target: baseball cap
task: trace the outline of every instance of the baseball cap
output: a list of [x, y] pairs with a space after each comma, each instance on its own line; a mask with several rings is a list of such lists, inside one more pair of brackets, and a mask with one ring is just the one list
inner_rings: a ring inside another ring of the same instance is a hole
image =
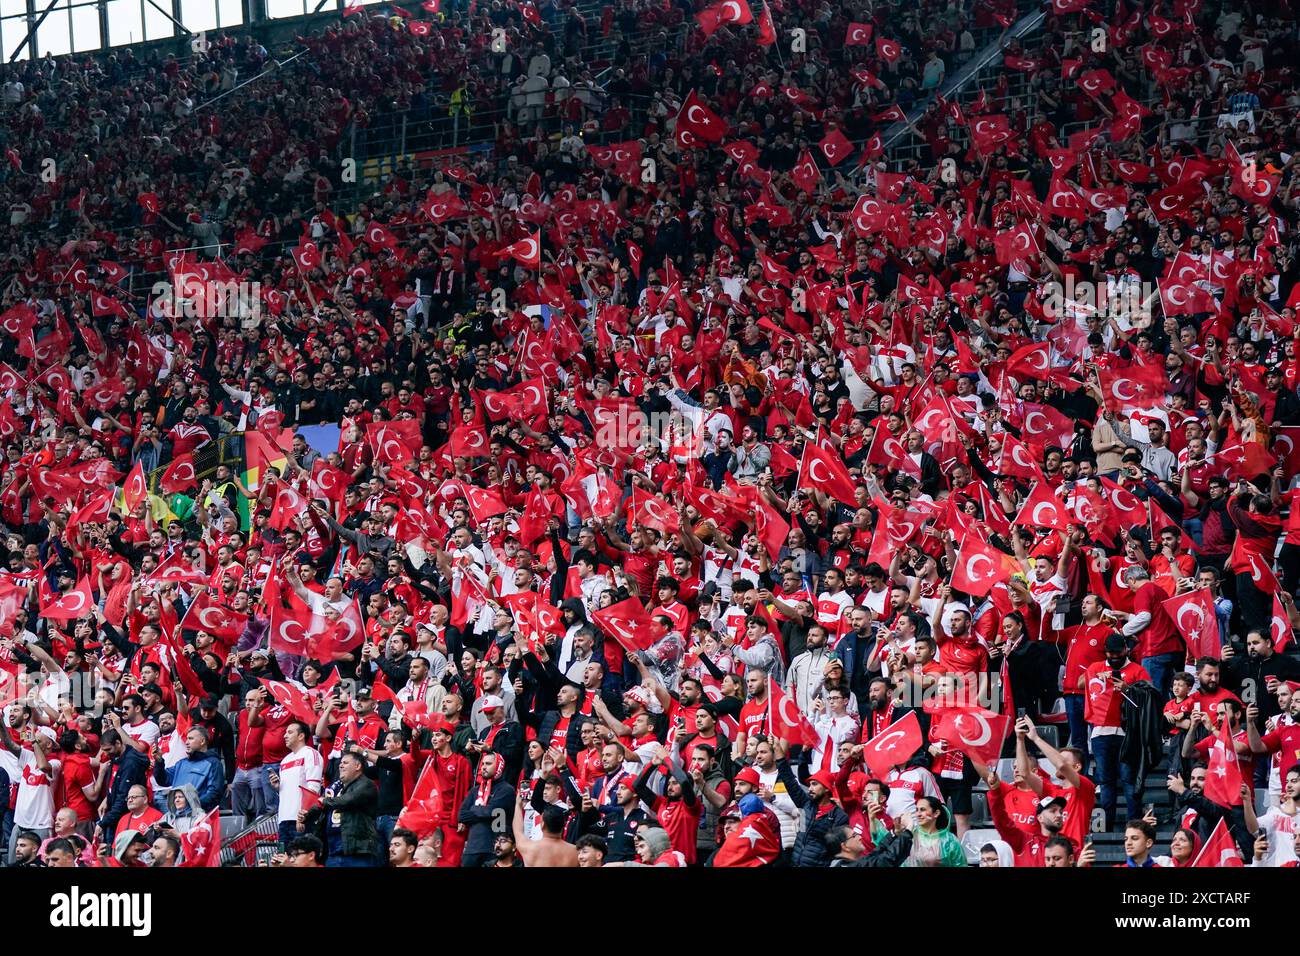
[[492, 694], [484, 696], [482, 700], [484, 712], [485, 711], [504, 707], [504, 701], [500, 696]]
[[1036, 813], [1040, 813], [1045, 810], [1053, 806], [1059, 806], [1063, 808], [1068, 804], [1064, 797], [1058, 795], [1056, 796], [1045, 796], [1038, 800], [1036, 806]]
[[734, 779], [735, 784], [744, 782], [756, 787], [760, 785], [760, 777], [757, 771], [750, 767], [746, 767], [737, 773]]

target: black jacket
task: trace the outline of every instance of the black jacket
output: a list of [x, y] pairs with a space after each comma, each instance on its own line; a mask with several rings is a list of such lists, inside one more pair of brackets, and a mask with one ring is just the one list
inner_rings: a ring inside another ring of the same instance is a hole
[[337, 810], [340, 814], [342, 854], [346, 856], [374, 856], [379, 850], [379, 837], [375, 822], [378, 792], [375, 783], [363, 774], [348, 784], [334, 784], [333, 791], [322, 798], [321, 802], [307, 813], [307, 827], [320, 826], [321, 839], [328, 847], [327, 815]]
[[[493, 740], [491, 750], [499, 755], [505, 764], [503, 775], [505, 780], [517, 780], [521, 771], [526, 745], [521, 724], [516, 721], [504, 721]], [[485, 741], [492, 728], [487, 726], [478, 736], [478, 741]]]
[[117, 767], [107, 799], [107, 809], [99, 824], [107, 838], [111, 839], [119, 820], [127, 811], [127, 796], [131, 787], [138, 784], [144, 785], [150, 769], [150, 763], [147, 757], [127, 744], [124, 754], [115, 761]]
[[831, 802], [829, 810], [819, 815], [819, 808], [807, 791], [796, 779], [787, 759], [779, 764], [777, 781], [785, 784], [788, 793], [795, 805], [803, 810], [804, 824], [792, 847], [791, 864], [797, 867], [823, 867], [829, 865], [832, 855], [825, 838], [833, 829], [850, 824], [849, 818], [841, 808]]
[[1125, 732], [1119, 756], [1121, 762], [1136, 769], [1134, 779], [1143, 780], [1148, 770], [1159, 762], [1163, 754], [1168, 725], [1163, 716], [1164, 699], [1162, 694], [1148, 681], [1140, 681], [1125, 688], [1121, 699], [1121, 723]]
[[512, 833], [512, 822], [516, 799], [515, 788], [504, 781], [504, 777], [493, 783], [486, 805], [477, 805], [478, 781], [471, 783], [471, 788], [460, 808], [458, 815], [458, 823], [466, 825], [468, 829], [464, 850], [465, 855], [489, 853], [493, 851], [496, 836], [500, 833]]

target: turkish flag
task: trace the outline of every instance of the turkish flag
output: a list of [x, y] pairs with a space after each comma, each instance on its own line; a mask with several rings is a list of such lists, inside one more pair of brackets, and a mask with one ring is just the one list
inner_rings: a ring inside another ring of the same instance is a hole
[[304, 240], [290, 252], [299, 270], [304, 272], [312, 270], [321, 264], [321, 257], [319, 249], [314, 242]]
[[1046, 482], [1039, 482], [1034, 485], [1012, 524], [1059, 530], [1065, 530], [1068, 526], [1068, 518], [1065, 508]]
[[501, 254], [513, 257], [523, 265], [531, 269], [538, 269], [541, 263], [540, 244], [540, 230], [531, 236], [507, 246], [501, 250]]
[[318, 632], [308, 635], [307, 654], [309, 658], [326, 662], [331, 661], [359, 646], [365, 639], [365, 626], [357, 600], [354, 598], [334, 622], [330, 624], [325, 617], [319, 617]]
[[930, 735], [934, 741], [947, 743], [951, 748], [977, 758], [987, 764], [992, 764], [999, 758], [1002, 746], [1012, 722], [1011, 716], [1007, 714], [997, 714], [983, 708], [950, 707], [939, 711], [934, 716]]
[[1191, 180], [1186, 182], [1176, 184], [1152, 194], [1147, 199], [1148, 205], [1158, 220], [1184, 217], [1192, 205], [1204, 200], [1207, 194], [1201, 180]]
[[314, 710], [311, 696], [289, 683], [265, 678], [259, 678], [262, 684], [276, 701], [290, 711], [295, 718], [302, 720], [314, 726], [320, 716]]
[[703, 143], [718, 143], [725, 137], [728, 131], [728, 124], [704, 105], [693, 89], [685, 98], [676, 119], [675, 135], [679, 146], [683, 148], [697, 148]]
[[1041, 342], [1023, 346], [1011, 354], [1006, 361], [1005, 368], [1007, 373], [1024, 380], [1041, 380], [1048, 372], [1051, 367], [1051, 347], [1049, 343]]
[[706, 37], [710, 36], [720, 27], [726, 24], [734, 24], [743, 25], [752, 22], [753, 18], [751, 10], [746, 0], [724, 0], [700, 11], [695, 17]]
[[641, 269], [643, 258], [643, 254], [641, 248], [630, 240], [627, 244], [627, 249], [629, 265], [635, 277], [639, 280], [641, 275]]
[[193, 462], [193, 456], [190, 452], [179, 456], [169, 463], [160, 480], [159, 486], [164, 493], [171, 494], [180, 492], [193, 488], [196, 482], [196, 475]]
[[509, 508], [499, 494], [489, 490], [462, 483], [462, 488], [474, 519], [477, 524], [483, 524], [491, 517], [505, 513]]
[[286, 482], [281, 481], [276, 484], [276, 492], [267, 522], [269, 526], [278, 531], [282, 531], [293, 524], [295, 518], [307, 508], [307, 500]]
[[122, 502], [128, 512], [134, 512], [139, 505], [149, 494], [149, 484], [144, 475], [144, 462], [136, 461], [135, 466], [126, 477], [126, 481], [122, 482]]
[[421, 209], [433, 224], [439, 224], [453, 219], [464, 218], [469, 215], [469, 209], [455, 192], [449, 190], [442, 193], [429, 193]]
[[661, 498], [644, 492], [634, 486], [629, 500], [632, 522], [657, 530], [664, 535], [676, 535], [680, 527], [680, 519], [675, 509]]
[[101, 292], [95, 291], [91, 295], [92, 314], [97, 317], [109, 315], [116, 315], [127, 319], [130, 313], [122, 302], [114, 297]]
[[1237, 752], [1225, 719], [1220, 725], [1216, 739], [1209, 749], [1208, 760], [1208, 771], [1203, 792], [1205, 797], [1221, 806], [1230, 807], [1242, 806], [1243, 800], [1241, 792], [1243, 780]]
[[153, 192], [145, 192], [138, 195], [137, 200], [140, 206], [148, 212], [152, 214], [157, 214], [160, 209], [159, 199]]
[[821, 740], [811, 723], [798, 707], [794, 698], [781, 690], [778, 684], [769, 677], [768, 698], [768, 729], [773, 736], [786, 740], [793, 744], [801, 744], [808, 747], [815, 747]]
[[631, 652], [645, 651], [654, 646], [666, 633], [663, 627], [653, 619], [635, 597], [630, 597], [609, 607], [593, 611], [592, 616], [603, 632], [615, 638], [619, 644]]
[[312, 466], [311, 485], [316, 494], [335, 502], [340, 502], [344, 499], [350, 479], [347, 473], [326, 463], [323, 458], [318, 458]]
[[828, 131], [819, 143], [819, 148], [831, 166], [835, 166], [851, 155], [853, 151], [853, 145], [840, 129], [836, 128]]
[[221, 642], [232, 642], [238, 640], [243, 634], [248, 622], [248, 615], [238, 613], [222, 605], [212, 603], [204, 591], [190, 606], [180, 626], [182, 630], [205, 631]]
[[1221, 639], [1213, 599], [1208, 589], [1199, 588], [1190, 592], [1172, 597], [1162, 602], [1162, 609], [1174, 623], [1176, 630], [1184, 637], [1190, 657], [1212, 657], [1218, 659], [1221, 655]]
[[487, 433], [483, 426], [478, 424], [465, 424], [456, 428], [450, 437], [449, 446], [450, 453], [455, 457], [475, 458], [487, 457], [489, 450], [489, 443]]
[[857, 507], [854, 483], [840, 457], [824, 449], [812, 441], [806, 441], [801, 459], [797, 485], [801, 488], [815, 488], [852, 507]]
[[421, 838], [430, 835], [439, 828], [444, 816], [442, 796], [438, 788], [438, 776], [433, 771], [433, 761], [429, 761], [420, 775], [410, 797], [406, 802], [397, 820], [397, 826], [411, 831]]
[[1001, 435], [1002, 443], [998, 459], [993, 465], [993, 469], [999, 475], [1033, 481], [1039, 481], [1042, 477], [1041, 468], [1028, 446], [1008, 433]]
[[1294, 630], [1291, 625], [1288, 612], [1276, 594], [1274, 593], [1272, 605], [1272, 615], [1270, 625], [1270, 632], [1274, 642], [1274, 651], [1282, 651], [1294, 640]]
[[1193, 868], [1222, 867], [1244, 867], [1244, 863], [1238, 846], [1228, 830], [1225, 817], [1220, 817], [1210, 837], [1206, 842], [1192, 864]]
[[951, 580], [952, 587], [974, 597], [985, 597], [996, 583], [1008, 581], [1011, 576], [1021, 570], [1018, 561], [1012, 556], [968, 534], [962, 542], [961, 547]]
[[1169, 383], [1162, 363], [1150, 363], [1146, 365], [1131, 365], [1118, 369], [1099, 369], [1099, 378], [1106, 404], [1112, 407], [1137, 407], [1148, 408], [1166, 403]]
[[40, 616], [50, 620], [66, 622], [90, 615], [95, 603], [88, 577], [83, 576], [74, 588], [48, 601], [45, 594], [40, 596]]
[[771, 560], [775, 560], [787, 538], [791, 527], [784, 519], [778, 510], [760, 500], [754, 513], [756, 533]]
[[897, 61], [901, 56], [901, 46], [897, 41], [881, 37], [876, 37], [876, 51], [878, 56], [886, 62], [891, 63]]
[[765, 2], [761, 13], [758, 19], [759, 31], [757, 42], [759, 46], [769, 46], [774, 44], [777, 39], [776, 31], [770, 10]]
[[924, 741], [915, 711], [909, 711], [901, 718], [896, 720], [863, 744], [863, 759], [873, 775], [884, 778], [892, 767], [904, 765], [922, 745]]
[[1225, 466], [1228, 479], [1243, 479], [1252, 481], [1270, 471], [1277, 463], [1277, 455], [1267, 450], [1257, 442], [1252, 441], [1244, 443], [1237, 441], [1217, 452], [1214, 458], [1218, 464]]
[[7, 397], [0, 406], [0, 437], [7, 439], [17, 435], [25, 430], [25, 426], [13, 408], [11, 401]]
[[215, 807], [187, 832], [181, 835], [181, 859], [177, 865], [181, 867], [215, 867], [221, 864], [220, 807]]
[[869, 45], [873, 35], [873, 24], [869, 23], [850, 22], [847, 27], [844, 43], [845, 46]]
[[385, 248], [390, 249], [396, 249], [398, 245], [398, 239], [384, 224], [372, 222], [366, 227], [365, 240], [375, 249]]
[[206, 584], [211, 580], [211, 573], [194, 567], [185, 559], [181, 551], [177, 551], [156, 568], [154, 572], [148, 576], [148, 581], [162, 583], [174, 583], [187, 585]]
[[808, 193], [813, 193], [820, 181], [820, 177], [815, 160], [810, 150], [805, 147], [791, 172], [791, 177], [796, 186], [802, 191]]
[[724, 841], [714, 858], [713, 867], [718, 868], [750, 868], [772, 864], [780, 855], [782, 850], [779, 825], [773, 812], [766, 810], [743, 817], [736, 828]]

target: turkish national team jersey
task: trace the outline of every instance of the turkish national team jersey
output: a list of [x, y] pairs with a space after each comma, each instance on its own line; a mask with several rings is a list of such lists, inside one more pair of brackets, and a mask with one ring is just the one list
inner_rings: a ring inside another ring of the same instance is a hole
[[22, 759], [17, 797], [14, 807], [14, 825], [21, 829], [49, 829], [53, 827], [54, 813], [54, 778], [58, 776], [62, 761], [52, 758], [48, 759], [49, 771], [39, 770], [33, 750], [24, 748], [21, 755]]
[[293, 753], [288, 753], [282, 761], [278, 772], [279, 780], [279, 822], [296, 821], [298, 813], [302, 808], [302, 788], [306, 787], [319, 795], [322, 791], [324, 761], [319, 752], [307, 745]]
[[886, 807], [886, 814], [897, 820], [902, 814], [914, 812], [917, 799], [923, 795], [943, 799], [933, 775], [927, 768], [911, 767], [903, 770], [891, 769], [885, 779], [889, 792]]
[[768, 701], [748, 701], [742, 707], [740, 714], [740, 726], [747, 738], [751, 738], [758, 734], [766, 734], [768, 723]]

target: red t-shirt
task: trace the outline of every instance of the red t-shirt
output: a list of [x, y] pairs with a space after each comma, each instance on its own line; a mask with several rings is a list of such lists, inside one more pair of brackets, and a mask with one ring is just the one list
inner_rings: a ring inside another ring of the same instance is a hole
[[1061, 834], [1071, 840], [1077, 848], [1083, 846], [1090, 827], [1092, 813], [1096, 803], [1096, 785], [1087, 777], [1080, 775], [1078, 787], [1063, 787], [1045, 781], [1044, 795], [1064, 797], [1067, 802], [1063, 812], [1063, 823]]
[[768, 701], [749, 701], [743, 705], [740, 714], [740, 725], [747, 738], [766, 733], [767, 727]]
[[1149, 612], [1152, 620], [1141, 632], [1138, 656], [1144, 658], [1185, 651], [1186, 645], [1161, 605], [1169, 596], [1155, 581], [1148, 580], [1134, 595], [1134, 613]]
[[1261, 739], [1267, 751], [1271, 753], [1275, 752], [1280, 755], [1279, 766], [1281, 778], [1285, 781], [1286, 776], [1290, 769], [1300, 763], [1300, 725], [1291, 724], [1279, 727], [1275, 730], [1264, 735]]
[[95, 774], [91, 769], [89, 755], [81, 753], [70, 753], [61, 755], [62, 765], [60, 788], [62, 792], [59, 798], [61, 805], [72, 809], [77, 815], [78, 822], [96, 819], [95, 809], [85, 796], [82, 788], [94, 784]]
[[1084, 692], [1079, 688], [1079, 681], [1089, 666], [1104, 659], [1104, 639], [1113, 629], [1100, 622], [1092, 625], [1080, 624], [1069, 628], [1064, 632], [1070, 641], [1067, 652], [1063, 685], [1063, 694], [1080, 694]]
[[284, 731], [288, 724], [294, 719], [292, 713], [286, 708], [280, 705], [275, 705], [262, 709], [263, 725], [262, 748], [262, 764], [269, 765], [280, 763], [288, 752], [284, 739]]

